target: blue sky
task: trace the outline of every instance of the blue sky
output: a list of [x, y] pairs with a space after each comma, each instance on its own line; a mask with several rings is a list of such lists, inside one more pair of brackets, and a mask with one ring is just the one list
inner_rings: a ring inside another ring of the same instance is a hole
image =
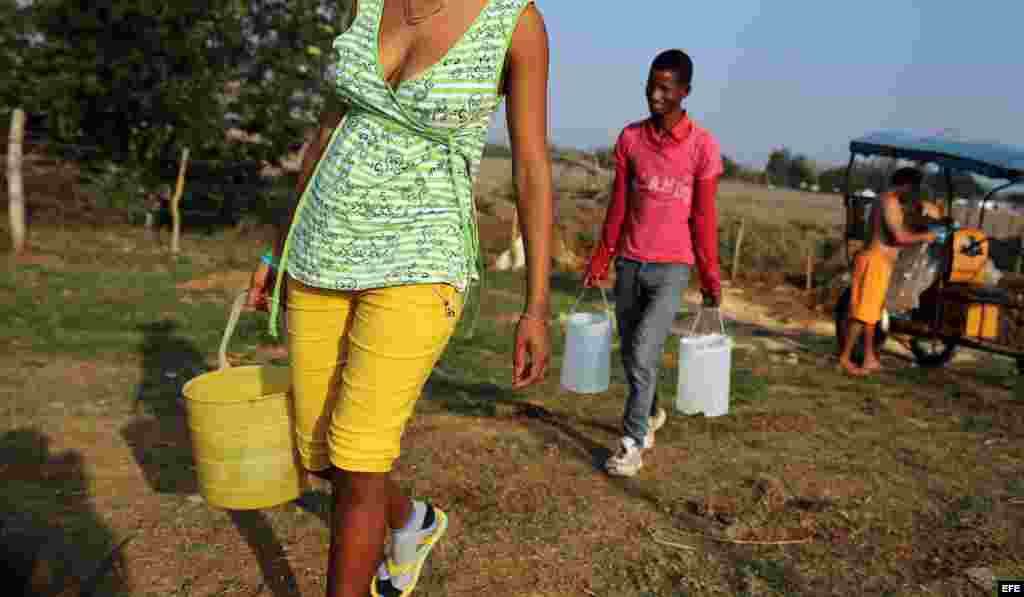
[[[695, 118], [718, 135], [725, 153], [744, 163], [762, 166], [772, 148], [783, 145], [825, 164], [845, 162], [848, 139], [878, 128], [955, 129], [962, 135], [1024, 146], [1024, 54], [1019, 45], [1024, 3], [1019, 0], [979, 0], [955, 3], [949, 0], [876, 0], [807, 2], [742, 0], [696, 3], [673, 0], [636, 0], [627, 3], [604, 0], [539, 0], [551, 37], [550, 139], [555, 144], [588, 147], [611, 144], [622, 124], [647, 116], [643, 88], [651, 59], [662, 49], [678, 47], [687, 51], [695, 61], [694, 90], [686, 105]], [[502, 111], [491, 126], [493, 139], [505, 141], [505, 117]]]

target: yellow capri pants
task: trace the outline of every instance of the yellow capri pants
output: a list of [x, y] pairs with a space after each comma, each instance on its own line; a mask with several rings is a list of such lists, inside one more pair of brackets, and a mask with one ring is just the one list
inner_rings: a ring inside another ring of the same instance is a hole
[[400, 442], [407, 422], [431, 372], [449, 342], [462, 311], [463, 297], [449, 284], [419, 284], [351, 292], [313, 288], [288, 277], [287, 317], [297, 442], [303, 466], [312, 472], [327, 469], [331, 464], [346, 471], [388, 473], [400, 454]]

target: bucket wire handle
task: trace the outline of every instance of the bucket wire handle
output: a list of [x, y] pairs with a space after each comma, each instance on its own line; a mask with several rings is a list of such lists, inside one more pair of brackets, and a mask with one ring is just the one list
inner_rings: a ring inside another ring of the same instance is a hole
[[698, 325], [704, 312], [707, 310], [713, 310], [717, 313], [721, 331], [724, 337], [726, 334], [724, 323], [724, 318], [722, 317], [720, 308], [704, 307], [703, 305], [698, 311], [697, 315], [691, 328], [689, 336], [694, 336]]
[[224, 370], [231, 366], [227, 359], [227, 347], [230, 340], [233, 335], [242, 311], [245, 305], [247, 299], [248, 291], [243, 291], [234, 300], [220, 346], [218, 355], [219, 369]]
[[[603, 287], [598, 286], [607, 312], [610, 318], [612, 315], [612, 311]], [[579, 293], [575, 302], [569, 311], [570, 315], [575, 312], [580, 301], [588, 288], [584, 287]]]

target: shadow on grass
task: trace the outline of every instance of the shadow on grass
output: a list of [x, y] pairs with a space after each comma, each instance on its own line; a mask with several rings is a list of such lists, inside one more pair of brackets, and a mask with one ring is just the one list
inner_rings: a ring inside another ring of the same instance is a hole
[[77, 451], [50, 453], [50, 438], [34, 428], [8, 432], [0, 438], [0, 459], [4, 464], [0, 478], [4, 488], [0, 496], [0, 574], [6, 595], [70, 595], [78, 596], [131, 594], [129, 579], [120, 548], [125, 544], [115, 545], [113, 535], [93, 508], [83, 459]]
[[[551, 436], [552, 430], [571, 440], [577, 453], [596, 468], [603, 469], [603, 464], [611, 451], [585, 435], [569, 424], [572, 419], [567, 416], [554, 413], [546, 408], [523, 400], [511, 390], [489, 383], [477, 383], [465, 382], [435, 373], [428, 382], [424, 397], [430, 402], [454, 414], [477, 417], [499, 417], [499, 406], [511, 407], [503, 410], [503, 417], [532, 423], [532, 430], [542, 432], [547, 440], [560, 440]], [[588, 421], [589, 426], [597, 426], [608, 432], [611, 427], [598, 422]]]
[[285, 552], [266, 516], [260, 511], [229, 511], [228, 513], [233, 523], [253, 551], [259, 563], [265, 585], [274, 597], [296, 596], [300, 595], [296, 579]]
[[[583, 289], [582, 282], [582, 275], [574, 272], [557, 271], [553, 271], [549, 279], [552, 293], [561, 293], [573, 300], [578, 296]], [[592, 291], [596, 293], [596, 289]], [[610, 294], [610, 291], [605, 290]]]
[[[673, 505], [677, 498], [658, 491], [660, 480], [642, 475], [635, 477], [613, 477], [605, 472], [605, 462], [612, 453], [613, 439], [603, 444], [599, 437], [619, 438], [621, 431], [618, 427], [603, 421], [566, 414], [521, 398], [514, 391], [492, 384], [461, 380], [436, 371], [428, 383], [425, 395], [427, 402], [453, 414], [470, 417], [489, 417], [510, 419], [520, 422], [545, 443], [558, 446], [562, 454], [575, 458], [591, 467], [593, 474], [601, 475], [609, 486], [628, 499], [647, 504], [648, 508], [662, 516], [667, 514], [673, 524], [709, 535], [721, 535], [723, 528], [719, 521], [686, 511]], [[752, 584], [765, 583], [784, 589], [788, 594], [797, 595], [794, 589], [800, 582], [794, 570], [780, 562], [751, 559], [748, 549], [708, 541], [704, 547], [736, 572], [729, 579], [735, 594], [748, 594]]]
[[[205, 370], [205, 359], [189, 340], [178, 335], [175, 322], [159, 321], [141, 326], [144, 336], [140, 349], [143, 357], [143, 379], [137, 393], [136, 412], [142, 415], [122, 429], [121, 434], [132, 450], [134, 457], [151, 489], [156, 493], [186, 496], [199, 493], [198, 480], [196, 476], [189, 429], [181, 391], [187, 381]], [[228, 511], [230, 519], [252, 550], [260, 566], [265, 584], [274, 597], [289, 597], [298, 595], [296, 578], [287, 561], [284, 551], [266, 515], [258, 511]]]
[[463, 416], [484, 417], [494, 417], [498, 415], [498, 405], [520, 406], [523, 402], [511, 391], [491, 383], [475, 383], [461, 381], [435, 371], [426, 384], [423, 394], [428, 403], [446, 411]]
[[[504, 417], [526, 423], [530, 431], [546, 441], [560, 446], [579, 459], [592, 467], [595, 473], [605, 475], [605, 462], [612, 452], [608, 447], [580, 430], [582, 426], [619, 436], [620, 430], [610, 425], [598, 421], [578, 419], [520, 399], [513, 391], [488, 383], [468, 383], [436, 374], [428, 381], [425, 397], [429, 402], [455, 414], [466, 416]], [[646, 488], [644, 482], [634, 479], [607, 476], [608, 482], [630, 497], [643, 500], [660, 511], [661, 505], [658, 496]], [[505, 414], [499, 415], [499, 406], [510, 407], [502, 410]]]
[[739, 546], [729, 546], [722, 551], [728, 551], [730, 562], [733, 567], [732, 581], [737, 595], [749, 595], [760, 594], [757, 589], [764, 586], [774, 594], [796, 597], [807, 593], [797, 588], [807, 584], [797, 570], [782, 560], [770, 557], [760, 557], [751, 553], [747, 550], [736, 549]]

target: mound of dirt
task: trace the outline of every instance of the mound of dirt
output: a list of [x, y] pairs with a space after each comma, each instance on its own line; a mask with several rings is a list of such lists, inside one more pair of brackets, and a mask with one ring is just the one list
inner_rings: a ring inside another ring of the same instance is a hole
[[[76, 163], [51, 157], [38, 152], [29, 144], [25, 149], [22, 178], [29, 226], [35, 223], [69, 223], [73, 222], [103, 224], [127, 222], [129, 215], [121, 210], [98, 207], [95, 197], [90, 196], [80, 185], [80, 172]], [[0, 174], [0, 211], [6, 212], [7, 202], [6, 168]], [[0, 153], [0, 159], [7, 159]]]

